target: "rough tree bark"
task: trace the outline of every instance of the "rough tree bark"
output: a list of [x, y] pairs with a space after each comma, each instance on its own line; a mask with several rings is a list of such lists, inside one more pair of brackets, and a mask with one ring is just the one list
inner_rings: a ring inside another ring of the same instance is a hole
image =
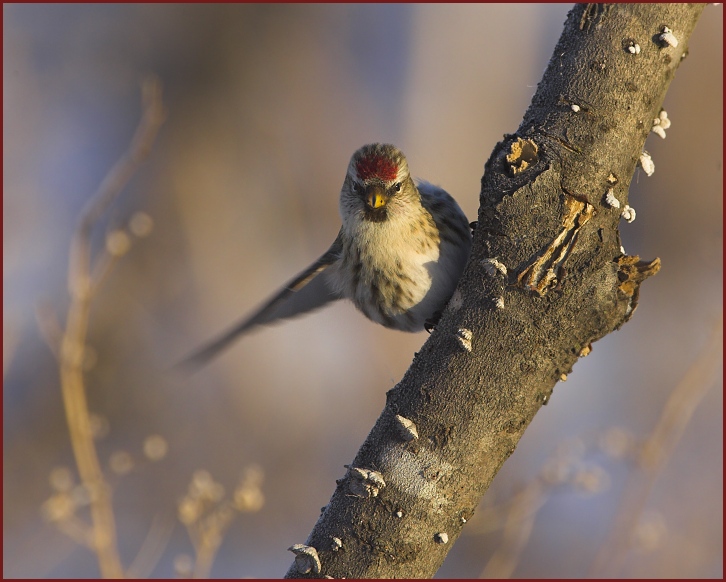
[[617, 228], [622, 218], [629, 219], [628, 188], [675, 71], [687, 53], [687, 42], [703, 9], [704, 4], [576, 5], [568, 16], [563, 33], [519, 129], [496, 146], [485, 167], [472, 257], [441, 320], [399, 384], [388, 392], [386, 406], [305, 543], [290, 548], [297, 556], [286, 577], [380, 578], [433, 576], [504, 461], [511, 455], [528, 424], [578, 358], [590, 351], [590, 344], [622, 326], [634, 313], [642, 280], [658, 271], [660, 261], [645, 262], [623, 253]]

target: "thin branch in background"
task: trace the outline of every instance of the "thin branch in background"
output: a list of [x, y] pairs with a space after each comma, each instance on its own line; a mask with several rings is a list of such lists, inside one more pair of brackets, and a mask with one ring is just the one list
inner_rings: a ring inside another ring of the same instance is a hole
[[264, 506], [265, 498], [261, 488], [264, 475], [263, 469], [255, 464], [246, 468], [230, 499], [226, 499], [223, 485], [215, 481], [209, 472], [204, 470], [196, 470], [189, 485], [187, 494], [178, 504], [178, 518], [186, 527], [195, 552], [195, 560], [186, 555], [176, 556], [175, 565], [179, 577], [191, 577], [197, 579], [209, 578], [213, 562], [225, 534], [237, 513], [257, 512]]
[[40, 301], [35, 308], [36, 322], [43, 338], [56, 359], [60, 360], [60, 348], [64, 331], [53, 308], [49, 302], [45, 301]]
[[528, 484], [508, 501], [486, 505], [486, 499], [471, 521], [467, 534], [484, 534], [503, 529], [501, 542], [494, 552], [478, 577], [489, 579], [504, 579], [512, 576], [520, 560], [532, 533], [535, 520], [540, 510], [557, 488], [571, 487], [583, 494], [591, 495], [599, 493], [608, 488], [610, 481], [606, 472], [597, 464], [589, 463], [584, 460], [588, 447], [584, 439], [578, 438], [560, 443], [554, 454], [547, 459], [536, 478]]
[[638, 524], [653, 486], [681, 438], [696, 409], [713, 385], [713, 379], [722, 360], [723, 350], [723, 312], [721, 314], [709, 341], [671, 394], [656, 426], [642, 448], [637, 460], [640, 471], [634, 471], [627, 486], [608, 538], [601, 548], [591, 568], [589, 576], [598, 578], [616, 576], [625, 560]]
[[161, 85], [157, 77], [151, 77], [142, 84], [143, 116], [127, 152], [119, 159], [104, 179], [99, 188], [83, 209], [71, 246], [68, 277], [69, 290], [72, 297], [78, 294], [82, 296], [88, 293], [90, 281], [91, 264], [90, 234], [94, 225], [126, 186], [141, 164], [148, 156], [159, 129], [166, 116], [161, 97]]
[[114, 257], [122, 253], [114, 252], [114, 246], [107, 243], [102, 256], [94, 266], [91, 259], [91, 234], [96, 223], [122, 191], [149, 153], [166, 115], [162, 104], [161, 85], [157, 78], [153, 77], [144, 81], [142, 87], [143, 115], [129, 148], [106, 176], [98, 190], [83, 209], [71, 245], [68, 275], [70, 301], [65, 328], [58, 339], [58, 325], [48, 310], [40, 309], [38, 319], [44, 336], [56, 353], [59, 361], [62, 395], [73, 451], [81, 482], [88, 493], [92, 522], [90, 545], [97, 555], [101, 574], [104, 578], [119, 578], [124, 576], [117, 545], [115, 520], [112, 507], [110, 488], [102, 472], [94, 442], [92, 424], [86, 397], [83, 373], [90, 305], [98, 286], [94, 282], [93, 274], [99, 272], [106, 273]]
[[[637, 448], [631, 435], [619, 428], [610, 429], [600, 436], [600, 445], [610, 457], [633, 459], [640, 470], [633, 474], [609, 537], [597, 557], [590, 576], [598, 578], [615, 576], [633, 542], [634, 534], [644, 510], [649, 493], [685, 430], [696, 408], [712, 386], [712, 379], [721, 360], [722, 348], [722, 315], [708, 343], [670, 395], [657, 425], [641, 447]], [[551, 495], [554, 487], [574, 484], [590, 494], [604, 489], [607, 479], [598, 465], [589, 466], [580, 461], [586, 447], [583, 441], [575, 439], [568, 447], [567, 443], [547, 461], [539, 475], [508, 502], [481, 507], [472, 521], [468, 534], [483, 534], [503, 529], [502, 540], [480, 574], [479, 578], [496, 579], [511, 578], [530, 537], [537, 514]]]
[[170, 512], [163, 515], [159, 514], [154, 516], [151, 526], [143, 543], [134, 560], [127, 570], [128, 577], [139, 579], [148, 578], [158, 562], [167, 546], [175, 525], [174, 517]]
[[520, 493], [516, 497], [504, 519], [503, 534], [503, 540], [486, 564], [479, 577], [489, 579], [497, 579], [510, 578], [518, 563], [522, 552], [530, 538], [536, 516], [548, 497], [547, 487], [540, 479], [536, 479]]

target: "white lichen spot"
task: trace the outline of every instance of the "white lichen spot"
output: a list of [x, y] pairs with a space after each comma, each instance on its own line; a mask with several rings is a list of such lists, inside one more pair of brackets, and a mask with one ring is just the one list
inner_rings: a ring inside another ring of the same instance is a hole
[[500, 297], [497, 298], [494, 303], [496, 308], [499, 309], [503, 309], [505, 305], [504, 302], [504, 298], [500, 296]]
[[341, 540], [337, 537], [333, 537], [332, 540], [332, 551], [336, 552], [337, 551], [342, 548], [343, 545]]
[[671, 125], [671, 121], [668, 117], [666, 110], [662, 109], [659, 113], [658, 120], [658, 124], [664, 129], [668, 129]]
[[456, 337], [462, 347], [468, 352], [472, 352], [472, 343], [471, 345], [472, 333], [470, 329], [462, 328], [457, 331]]
[[373, 470], [351, 467], [347, 470], [350, 477], [349, 486], [350, 491], [357, 496], [363, 498], [377, 497], [379, 493], [386, 485], [381, 473]]
[[463, 516], [461, 516], [460, 519], [462, 524], [463, 524], [467, 523], [467, 519]]
[[648, 177], [654, 174], [655, 168], [654, 163], [649, 153], [644, 150], [641, 154], [639, 158], [639, 164]]
[[295, 566], [299, 573], [303, 574], [307, 574], [312, 571], [315, 574], [320, 574], [321, 564], [317, 551], [314, 547], [301, 544], [295, 544], [287, 549], [295, 554]]
[[641, 50], [641, 48], [639, 44], [634, 42], [631, 42], [627, 48], [628, 52], [632, 54], [640, 54]]
[[568, 377], [567, 374], [562, 373], [560, 376], [560, 380], [563, 382], [566, 382]]
[[490, 276], [495, 276], [498, 272], [503, 275], [507, 275], [507, 270], [506, 266], [495, 258], [487, 258], [482, 261], [482, 264], [486, 272]]
[[611, 187], [605, 195], [603, 200], [606, 205], [613, 208], [620, 208], [620, 203], [615, 196], [614, 191]]
[[612, 173], [610, 173], [607, 178], [607, 182], [613, 185], [617, 184], [618, 182], [618, 178]]
[[396, 415], [395, 418], [397, 422], [397, 426], [399, 430], [399, 433], [405, 441], [409, 441], [414, 440], [419, 438], [416, 425], [410, 420], [400, 415]]
[[656, 125], [652, 127], [651, 131], [663, 139], [667, 138], [666, 137], [666, 134], [664, 129], [660, 126]]
[[403, 512], [399, 510], [395, 513], [396, 517], [401, 518], [403, 517]]
[[449, 306], [452, 311], [458, 311], [463, 305], [463, 297], [460, 291], [456, 289], [449, 302]]
[[675, 36], [670, 28], [664, 25], [662, 32], [658, 38], [661, 42], [674, 48], [678, 46], [679, 42]]
[[579, 357], [585, 357], [590, 354], [592, 349], [590, 344], [588, 344], [581, 349], [579, 353]]
[[636, 210], [628, 205], [625, 205], [621, 212], [621, 217], [629, 223], [633, 223], [636, 217]]
[[666, 139], [666, 135], [665, 130], [671, 126], [671, 122], [666, 111], [662, 109], [658, 117], [653, 120], [653, 124], [651, 130], [652, 132], [658, 134], [662, 139]]
[[620, 251], [623, 256], [624, 254], [625, 256], [626, 252], [624, 248], [624, 246], [621, 245], [620, 247]]
[[580, 106], [576, 104], [571, 104], [571, 107], [572, 111], [577, 113], [578, 112], [581, 110]]
[[[416, 451], [401, 447], [398, 443], [388, 441], [378, 458], [381, 470], [386, 476], [386, 480], [395, 491], [425, 502], [430, 506], [431, 511], [437, 514], [443, 513], [452, 502], [446, 492], [446, 487], [440, 489], [441, 480], [445, 480], [453, 474], [454, 468], [433, 450], [426, 447], [421, 447]], [[400, 506], [397, 510], [402, 513]]]
[[434, 538], [437, 544], [444, 544], [448, 543], [449, 540], [448, 535], [446, 532], [440, 532], [435, 534]]

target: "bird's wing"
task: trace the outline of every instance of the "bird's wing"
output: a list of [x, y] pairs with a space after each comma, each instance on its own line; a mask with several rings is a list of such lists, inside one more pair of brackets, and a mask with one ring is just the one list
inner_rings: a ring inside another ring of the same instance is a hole
[[241, 335], [257, 326], [296, 316], [318, 308], [341, 297], [330, 285], [327, 278], [319, 275], [340, 259], [342, 248], [341, 233], [327, 251], [316, 261], [290, 281], [278, 292], [252, 314], [200, 348], [182, 361], [180, 365], [184, 368], [192, 370], [205, 364], [228, 346]]

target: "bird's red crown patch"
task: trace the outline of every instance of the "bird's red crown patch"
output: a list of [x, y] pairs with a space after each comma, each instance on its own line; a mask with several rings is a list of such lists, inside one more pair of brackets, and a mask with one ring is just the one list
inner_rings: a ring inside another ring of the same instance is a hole
[[355, 168], [359, 179], [366, 180], [373, 177], [377, 177], [385, 181], [391, 181], [395, 179], [398, 173], [398, 166], [394, 161], [387, 157], [377, 154], [373, 154], [357, 161]]

